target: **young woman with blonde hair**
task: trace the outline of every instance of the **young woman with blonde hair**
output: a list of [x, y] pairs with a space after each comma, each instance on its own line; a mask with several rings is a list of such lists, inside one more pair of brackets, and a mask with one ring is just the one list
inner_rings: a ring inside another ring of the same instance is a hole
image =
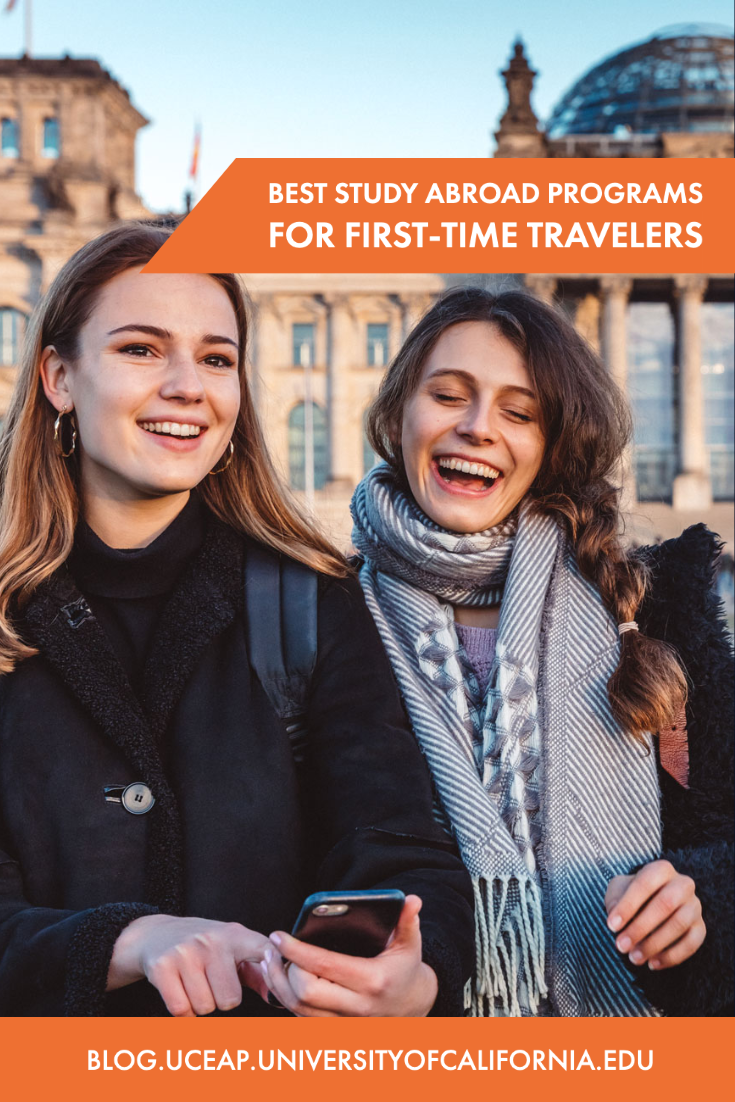
[[446, 294], [419, 322], [390, 367], [367, 421], [372, 446], [386, 462], [369, 473], [354, 495], [354, 543], [362, 557], [361, 582], [393, 667], [418, 740], [432, 771], [439, 814], [456, 839], [476, 890], [476, 964], [471, 1006], [475, 1015], [582, 1015], [719, 1014], [732, 1012], [732, 670], [729, 644], [711, 578], [719, 543], [701, 524], [662, 546], [631, 551], [622, 542], [617, 480], [631, 424], [626, 404], [601, 362], [562, 314], [524, 294], [465, 289]]
[[[32, 320], [0, 453], [0, 1014], [274, 1014], [261, 998], [271, 986], [286, 1009], [305, 1015], [457, 1013], [470, 964], [471, 892], [461, 864], [432, 822], [430, 782], [392, 689], [374, 699], [371, 684], [392, 678], [373, 624], [342, 559], [285, 498], [264, 446], [246, 378], [247, 316], [239, 281], [232, 275], [143, 275], [140, 270], [169, 236], [160, 226], [120, 225], [81, 249], [61, 270]], [[282, 593], [285, 620], [301, 615], [303, 579], [315, 571], [316, 655], [306, 707], [306, 764], [298, 769], [286, 730], [250, 661], [251, 647], [279, 610], [266, 602], [258, 624], [247, 614], [244, 589], [251, 558], [306, 564], [298, 583]], [[347, 957], [296, 942], [286, 934], [305, 895], [314, 890], [398, 887], [410, 893], [390, 947], [371, 961]], [[401, 779], [408, 771], [417, 778], [407, 793]], [[277, 948], [288, 948], [288, 970]]]

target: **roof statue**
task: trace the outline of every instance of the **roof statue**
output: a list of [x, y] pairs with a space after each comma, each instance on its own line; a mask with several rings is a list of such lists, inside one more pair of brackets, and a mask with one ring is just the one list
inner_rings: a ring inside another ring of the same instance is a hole
[[496, 157], [527, 157], [544, 156], [544, 145], [537, 118], [530, 102], [531, 93], [536, 72], [531, 69], [525, 55], [523, 42], [518, 38], [515, 43], [513, 55], [506, 70], [502, 71], [508, 94], [508, 105], [495, 136], [498, 144]]

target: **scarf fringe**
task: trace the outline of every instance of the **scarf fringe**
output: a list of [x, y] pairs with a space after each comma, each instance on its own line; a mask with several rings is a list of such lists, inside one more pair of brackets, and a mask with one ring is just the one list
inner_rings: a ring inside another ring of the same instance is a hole
[[[545, 942], [541, 894], [538, 885], [531, 879], [520, 879], [514, 876], [496, 877], [491, 880], [481, 876], [473, 876], [476, 932], [476, 973], [469, 1001], [470, 1016], [482, 1017], [500, 1015], [522, 1017], [518, 987], [524, 985], [529, 1009], [533, 1015], [537, 1014], [541, 1000], [548, 994], [545, 978]], [[517, 886], [518, 898], [512, 899], [511, 885]]]

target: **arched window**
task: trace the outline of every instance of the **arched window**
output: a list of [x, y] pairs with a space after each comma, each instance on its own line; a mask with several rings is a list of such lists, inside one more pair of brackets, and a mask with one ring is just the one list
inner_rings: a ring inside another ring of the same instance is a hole
[[60, 132], [58, 119], [53, 117], [48, 117], [43, 120], [42, 142], [41, 155], [46, 158], [57, 159], [60, 155]]
[[19, 310], [9, 307], [0, 307], [0, 366], [14, 366], [19, 363], [21, 346], [25, 325], [25, 317]]
[[5, 117], [0, 121], [0, 153], [3, 158], [12, 158], [14, 159], [19, 157], [19, 132], [17, 120]]
[[[305, 465], [306, 459], [305, 418], [306, 406], [302, 401], [291, 409], [288, 425], [289, 460], [289, 480], [291, 487], [297, 490], [305, 490]], [[314, 489], [318, 490], [324, 487], [328, 478], [328, 450], [326, 417], [322, 408], [315, 403], [311, 403], [313, 427]]]

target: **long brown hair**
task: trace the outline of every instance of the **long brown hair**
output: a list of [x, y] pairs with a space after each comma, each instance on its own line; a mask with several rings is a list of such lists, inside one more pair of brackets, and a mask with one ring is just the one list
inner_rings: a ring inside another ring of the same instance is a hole
[[[84, 246], [61, 269], [29, 322], [19, 373], [0, 443], [0, 672], [10, 672], [18, 661], [35, 653], [20, 637], [12, 622], [12, 608], [22, 606], [40, 584], [69, 557], [80, 509], [76, 460], [63, 460], [54, 446], [53, 427], [56, 413], [44, 394], [39, 369], [42, 350], [52, 344], [61, 357], [73, 362], [78, 353], [79, 333], [94, 309], [100, 291], [115, 275], [148, 262], [173, 231], [153, 223], [122, 223]], [[233, 528], [328, 575], [343, 576], [347, 571], [343, 558], [301, 513], [274, 470], [263, 439], [247, 380], [246, 361], [248, 310], [238, 277], [228, 274], [212, 274], [227, 294], [236, 316], [240, 348], [241, 405], [233, 436], [234, 454], [230, 466], [220, 474], [205, 479], [198, 490], [211, 510]]]
[[[562, 314], [522, 291], [494, 295], [482, 289], [469, 288], [448, 292], [428, 311], [408, 337], [388, 371], [367, 418], [367, 432], [373, 449], [403, 474], [400, 439], [404, 405], [418, 385], [427, 358], [441, 334], [449, 327], [467, 321], [489, 321], [524, 357], [538, 400], [546, 452], [538, 475], [528, 494], [534, 508], [557, 517], [572, 538], [580, 570], [597, 588], [617, 624], [634, 620], [645, 593], [648, 577], [644, 563], [625, 549], [621, 541], [620, 490], [618, 484], [621, 460], [631, 435], [631, 418], [627, 403], [597, 355]], [[686, 677], [672, 648], [635, 630], [622, 634], [619, 665], [608, 683], [608, 695], [617, 720], [635, 736], [669, 727], [686, 695]]]

